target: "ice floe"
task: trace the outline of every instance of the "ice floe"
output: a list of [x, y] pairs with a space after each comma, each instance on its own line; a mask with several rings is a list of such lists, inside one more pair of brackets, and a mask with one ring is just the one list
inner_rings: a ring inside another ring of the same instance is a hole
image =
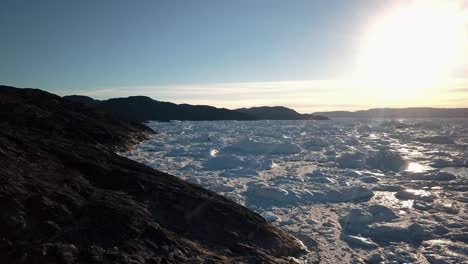
[[205, 122], [151, 122], [147, 124], [159, 133], [132, 150], [121, 154], [152, 167], [178, 176], [192, 183], [201, 185], [246, 206], [260, 214], [271, 224], [280, 225], [298, 238], [312, 250], [299, 261], [315, 263], [468, 263], [468, 120], [419, 120], [415, 119], [381, 120], [349, 119], [324, 122], [308, 121], [255, 121], [241, 122], [227, 121]]
[[242, 140], [238, 142], [234, 143], [223, 149], [224, 152], [241, 154], [244, 155], [252, 154], [265, 155], [287, 155], [296, 154], [301, 152], [301, 148], [297, 144], [284, 142], [260, 142], [249, 139], [250, 140]]
[[241, 168], [244, 164], [244, 160], [237, 156], [228, 154], [226, 155], [221, 155], [207, 159], [202, 165], [205, 169], [209, 170], [213, 170], [230, 169]]

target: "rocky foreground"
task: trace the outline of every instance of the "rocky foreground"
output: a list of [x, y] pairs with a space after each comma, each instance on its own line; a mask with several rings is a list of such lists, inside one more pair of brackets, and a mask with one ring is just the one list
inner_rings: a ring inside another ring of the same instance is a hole
[[256, 263], [289, 263], [294, 256], [304, 251], [303, 245], [290, 235], [266, 222], [261, 216], [217, 194], [118, 155], [114, 151], [123, 150], [135, 143], [146, 138], [152, 131], [143, 125], [122, 121], [79, 104], [39, 90], [0, 86], [0, 260], [4, 263], [205, 263], [239, 262]]

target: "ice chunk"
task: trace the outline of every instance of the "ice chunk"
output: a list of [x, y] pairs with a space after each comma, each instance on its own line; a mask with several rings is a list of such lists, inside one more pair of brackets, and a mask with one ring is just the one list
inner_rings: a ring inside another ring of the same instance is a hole
[[346, 215], [339, 219], [341, 225], [344, 231], [348, 229], [348, 227], [352, 228], [356, 228], [356, 226], [368, 225], [369, 224], [373, 221], [373, 215], [368, 212], [362, 209], [358, 209], [354, 208], [356, 209], [351, 209]]
[[248, 195], [253, 196], [256, 198], [265, 199], [273, 201], [285, 202], [290, 201], [295, 201], [299, 198], [291, 194], [286, 190], [281, 188], [268, 186], [265, 184], [261, 183], [257, 183], [249, 186], [247, 191], [246, 191]]
[[429, 137], [421, 137], [416, 139], [416, 141], [423, 143], [442, 144], [454, 144], [454, 141], [451, 139], [445, 136], [433, 136]]
[[406, 226], [402, 226], [393, 224], [373, 224], [367, 229], [362, 232], [371, 237], [375, 241], [379, 242], [402, 241], [406, 241], [410, 240], [409, 232]]
[[365, 183], [375, 183], [379, 181], [380, 180], [376, 177], [372, 176], [366, 176], [368, 177], [363, 177], [358, 179]]
[[384, 206], [380, 205], [373, 205], [366, 209], [360, 209], [356, 208], [352, 209], [345, 215], [339, 219], [339, 221], [344, 231], [348, 231], [359, 232], [365, 226], [376, 222], [387, 221], [392, 220], [398, 217], [392, 210]]
[[318, 183], [333, 184], [336, 182], [334, 180], [327, 177], [314, 177], [316, 178], [312, 178], [311, 180]]
[[277, 165], [270, 159], [258, 159], [260, 160], [254, 159], [248, 159], [247, 161], [246, 159], [244, 166], [250, 168], [261, 171], [268, 170], [269, 170], [275, 167]]
[[322, 170], [315, 170], [311, 172], [304, 175], [304, 177], [309, 178], [321, 178], [330, 176], [324, 171]]
[[328, 146], [330, 143], [323, 138], [321, 137], [315, 137], [304, 143], [303, 146], [307, 149], [315, 151], [322, 149], [324, 147]]
[[339, 167], [346, 168], [364, 168], [366, 165], [364, 160], [365, 158], [365, 154], [360, 152], [344, 152], [338, 157], [336, 161]]
[[212, 157], [207, 160], [203, 163], [203, 167], [208, 170], [216, 170], [229, 169], [233, 169], [240, 168], [244, 164], [244, 160], [241, 158], [237, 156], [229, 154], [225, 155], [221, 155], [214, 157]]
[[379, 151], [372, 153], [366, 160], [367, 167], [371, 169], [378, 169], [384, 171], [396, 171], [394, 172], [400, 171], [404, 166], [405, 168], [406, 163], [403, 159], [398, 153], [387, 150], [379, 150]]
[[407, 189], [403, 189], [405, 190], [398, 191], [395, 195], [395, 197], [401, 200], [421, 200], [427, 202], [432, 202], [434, 201], [434, 197], [430, 192], [423, 190]]
[[378, 244], [367, 238], [365, 238], [361, 236], [354, 235], [342, 234], [341, 237], [341, 239], [345, 241], [352, 247], [360, 247], [366, 249], [374, 249], [378, 248]]
[[255, 177], [259, 175], [259, 174], [256, 170], [248, 168], [243, 168], [241, 169], [233, 169], [227, 170], [221, 173], [221, 176], [230, 177]]
[[218, 150], [214, 149], [210, 149], [210, 156], [213, 157], [218, 156], [216, 155], [220, 152]]
[[403, 175], [407, 178], [414, 180], [436, 181], [448, 181], [455, 180], [456, 176], [450, 173], [446, 172], [431, 172], [423, 173], [425, 172], [421, 173], [406, 173]]
[[265, 212], [261, 214], [264, 219], [268, 222], [280, 222], [281, 220], [282, 219], [275, 214], [271, 212]]
[[367, 258], [366, 263], [373, 264], [377, 264], [384, 263], [385, 258], [382, 254], [376, 253], [374, 253]]
[[182, 156], [186, 153], [186, 149], [181, 147], [176, 147], [178, 148], [171, 149], [168, 153], [167, 151], [166, 156], [173, 157], [177, 157]]
[[311, 200], [319, 202], [329, 202], [333, 203], [342, 202], [348, 202], [367, 201], [375, 194], [370, 190], [360, 186], [356, 186], [354, 187], [345, 188], [337, 190], [330, 190], [323, 192], [315, 193], [311, 198]]
[[385, 206], [381, 205], [371, 205], [367, 210], [372, 216], [372, 222], [390, 221], [391, 220], [398, 218], [398, 217], [395, 212], [391, 209]]
[[464, 243], [460, 243], [445, 239], [435, 239], [422, 242], [422, 245], [424, 257], [430, 261], [430, 263], [468, 263], [468, 246]]
[[292, 143], [272, 142], [259, 142], [252, 140], [242, 140], [231, 145], [224, 149], [225, 152], [239, 154], [244, 155], [248, 154], [271, 155], [287, 155], [296, 154], [301, 152], [301, 148], [296, 144]]

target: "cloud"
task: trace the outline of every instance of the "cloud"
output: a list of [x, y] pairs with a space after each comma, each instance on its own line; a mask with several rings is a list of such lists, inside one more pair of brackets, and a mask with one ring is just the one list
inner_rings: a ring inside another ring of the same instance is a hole
[[299, 80], [297, 81], [242, 82], [180, 85], [133, 86], [82, 90], [76, 90], [76, 94], [86, 95], [98, 99], [105, 99], [115, 97], [124, 97], [138, 95], [148, 96], [154, 99], [162, 101], [169, 101], [177, 103], [206, 104], [222, 107], [233, 108], [267, 105], [269, 106], [280, 105], [291, 107], [301, 111], [310, 111], [318, 109], [311, 106], [321, 105], [320, 109], [343, 105], [332, 101], [347, 93], [357, 92], [358, 86], [355, 82], [348, 80]]
[[[412, 89], [408, 88], [388, 89], [381, 89], [364, 82], [355, 80], [306, 80], [284, 81], [254, 82], [215, 83], [203, 84], [129, 86], [125, 87], [107, 87], [85, 90], [81, 89], [74, 91], [78, 94], [86, 95], [98, 99], [105, 99], [115, 97], [124, 97], [138, 95], [148, 96], [156, 100], [179, 103], [202, 104], [228, 108], [235, 108], [257, 106], [275, 106], [280, 105], [292, 108], [303, 113], [333, 110], [357, 110], [378, 107], [438, 106], [448, 105], [454, 106], [452, 99], [462, 97], [461, 93], [467, 93], [468, 79], [454, 79], [443, 83], [436, 87]], [[461, 106], [466, 102], [460, 101], [456, 106]]]
[[294, 92], [308, 92], [313, 91], [316, 93], [325, 93], [335, 91], [345, 85], [350, 85], [345, 81], [338, 81], [318, 80], [310, 81], [306, 80], [304, 81], [288, 81], [266, 82], [248, 82], [226, 83], [203, 84], [154, 86], [136, 86], [120, 87], [100, 89], [78, 92], [84, 95], [92, 95], [102, 97], [128, 96], [138, 94], [143, 94], [149, 96], [161, 97], [174, 95], [179, 96], [184, 95], [195, 96], [200, 95], [207, 96], [214, 95], [263, 94]]

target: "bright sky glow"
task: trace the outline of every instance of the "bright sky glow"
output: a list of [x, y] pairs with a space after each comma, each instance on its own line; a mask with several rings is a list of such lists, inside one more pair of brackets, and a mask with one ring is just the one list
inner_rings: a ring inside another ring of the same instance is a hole
[[230, 1], [204, 0], [143, 0], [131, 3], [125, 0], [100, 1], [88, 0], [73, 1], [43, 0], [4, 0], [0, 5], [0, 84], [44, 89], [61, 95], [84, 94], [100, 99], [137, 95], [146, 95], [158, 100], [181, 103], [206, 104], [230, 108], [266, 105], [284, 105], [302, 112], [334, 110], [357, 110], [378, 107], [468, 107], [468, 0], [398, 0], [392, 1], [344, 0], [312, 1], [308, 0]]
[[441, 1], [425, 0], [423, 1], [414, 1], [399, 5], [386, 11], [383, 15], [376, 17], [361, 45], [361, 70], [364, 78], [377, 88], [385, 89], [384, 93], [401, 92], [410, 89], [426, 90], [438, 84], [444, 84], [451, 76], [456, 68], [465, 63], [468, 44], [467, 39], [467, 13], [460, 1]]
[[163, 101], [169, 101], [177, 103], [203, 104], [234, 109], [235, 108], [268, 105], [281, 105], [293, 108], [302, 113], [308, 113], [318, 111], [349, 110], [358, 110], [382, 107], [406, 107], [410, 106], [433, 107], [458, 107], [467, 106], [468, 98], [468, 80], [462, 79], [452, 79], [440, 86], [433, 86], [430, 93], [422, 93], [415, 89], [410, 89], [402, 93], [396, 93], [392, 96], [382, 96], [380, 91], [364, 82], [353, 80], [310, 80], [288, 81], [256, 82], [228, 83], [155, 86], [142, 86], [116, 87], [103, 89], [73, 90], [67, 92], [73, 94], [81, 94], [100, 99], [105, 99], [111, 97], [125, 97], [135, 95], [145, 95]]

